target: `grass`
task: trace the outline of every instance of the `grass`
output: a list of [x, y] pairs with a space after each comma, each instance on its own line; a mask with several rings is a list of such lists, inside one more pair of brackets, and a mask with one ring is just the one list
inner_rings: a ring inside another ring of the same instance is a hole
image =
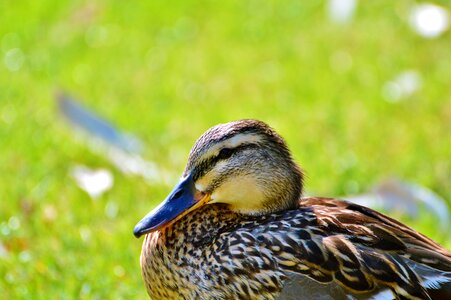
[[[286, 138], [296, 158], [307, 171], [308, 194], [335, 196], [368, 191], [374, 183], [388, 176], [395, 176], [426, 186], [451, 202], [451, 121], [451, 87], [450, 32], [435, 40], [426, 40], [416, 35], [407, 25], [409, 1], [375, 1], [360, 3], [354, 21], [346, 26], [333, 24], [326, 18], [324, 3], [320, 1], [216, 1], [124, 2], [99, 0], [95, 1], [1, 1], [0, 6], [0, 41], [2, 60], [0, 67], [0, 288], [4, 299], [146, 299], [139, 268], [140, 241], [133, 237], [132, 228], [141, 217], [164, 198], [183, 169], [190, 147], [198, 136], [214, 124], [242, 118], [258, 118], [270, 123]], [[54, 94], [61, 87], [84, 99], [83, 103], [126, 130], [136, 133], [146, 143], [145, 157], [155, 162], [169, 174], [166, 183], [150, 184], [139, 178], [125, 176], [74, 137], [69, 127], [57, 115]], [[78, 188], [70, 175], [70, 169], [77, 164], [111, 169], [115, 179], [114, 187], [95, 202]], [[387, 101], [384, 95], [384, 85], [402, 72], [411, 69], [418, 71], [423, 81], [420, 90], [397, 102]], [[451, 234], [440, 232], [433, 218], [421, 215], [417, 220], [402, 218], [405, 222], [450, 248]]]

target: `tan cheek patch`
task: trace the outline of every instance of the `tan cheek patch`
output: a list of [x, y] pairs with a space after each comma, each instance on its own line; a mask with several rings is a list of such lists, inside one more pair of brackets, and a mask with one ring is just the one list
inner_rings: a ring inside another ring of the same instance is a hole
[[222, 183], [214, 192], [211, 197], [211, 202], [231, 204], [232, 209], [243, 212], [250, 212], [262, 208], [265, 198], [262, 190], [254, 177], [249, 175], [245, 176], [236, 177]]

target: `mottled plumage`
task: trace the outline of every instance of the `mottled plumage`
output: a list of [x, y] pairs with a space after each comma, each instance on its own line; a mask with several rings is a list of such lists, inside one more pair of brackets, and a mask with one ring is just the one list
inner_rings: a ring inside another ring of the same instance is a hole
[[[284, 141], [263, 122], [244, 120], [217, 126], [206, 132], [194, 146], [181, 183], [189, 182], [189, 188], [177, 187], [164, 203], [134, 229], [136, 235], [146, 234], [141, 256], [142, 271], [148, 293], [153, 300], [162, 299], [446, 299], [451, 297], [451, 253], [431, 240], [399, 222], [368, 208], [343, 201], [325, 198], [301, 198], [302, 176], [299, 168], [293, 162]], [[174, 214], [172, 205], [180, 205], [185, 199], [184, 193], [193, 194], [195, 201], [189, 207]], [[234, 197], [233, 191], [244, 196]], [[247, 185], [234, 182], [243, 180]], [[220, 151], [227, 148], [226, 155]], [[252, 199], [254, 192], [258, 201]], [[249, 204], [235, 203], [239, 200]]]

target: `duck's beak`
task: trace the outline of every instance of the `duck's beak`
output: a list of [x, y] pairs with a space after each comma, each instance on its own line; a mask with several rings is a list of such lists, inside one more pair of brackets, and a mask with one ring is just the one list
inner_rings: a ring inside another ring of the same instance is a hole
[[192, 176], [193, 175], [188, 175], [180, 180], [180, 181], [175, 187], [166, 199], [166, 200], [144, 217], [134, 228], [134, 235], [138, 238], [143, 235], [162, 228], [171, 224], [190, 212], [209, 202], [210, 197], [209, 195], [196, 190]]

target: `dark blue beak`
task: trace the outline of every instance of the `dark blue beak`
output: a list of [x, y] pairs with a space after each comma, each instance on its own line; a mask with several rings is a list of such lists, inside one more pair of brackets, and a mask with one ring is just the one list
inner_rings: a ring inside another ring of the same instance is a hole
[[166, 199], [157, 207], [145, 216], [134, 228], [134, 235], [138, 238], [143, 235], [161, 228], [177, 220], [183, 216], [206, 202], [207, 197], [201, 193], [197, 192], [191, 174], [186, 177], [181, 179], [180, 181]]

